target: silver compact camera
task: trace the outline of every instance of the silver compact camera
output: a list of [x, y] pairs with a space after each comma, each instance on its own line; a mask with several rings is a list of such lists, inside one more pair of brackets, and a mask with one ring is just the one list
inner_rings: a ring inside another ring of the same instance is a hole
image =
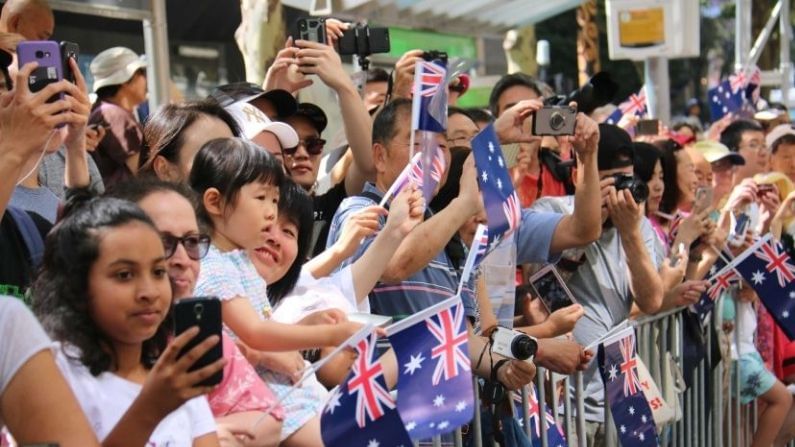
[[538, 345], [536, 339], [522, 332], [498, 326], [492, 336], [493, 343], [492, 348], [493, 352], [507, 358], [523, 361], [530, 363], [532, 362], [537, 351]]
[[575, 128], [577, 109], [574, 107], [566, 105], [546, 105], [534, 113], [532, 134], [539, 136], [547, 136], [574, 135]]

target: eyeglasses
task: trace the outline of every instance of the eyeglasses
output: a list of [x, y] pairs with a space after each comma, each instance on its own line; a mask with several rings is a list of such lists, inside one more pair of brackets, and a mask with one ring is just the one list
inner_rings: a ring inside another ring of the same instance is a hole
[[192, 234], [181, 237], [178, 237], [164, 232], [161, 236], [165, 251], [165, 255], [167, 259], [173, 256], [179, 243], [184, 247], [187, 254], [191, 259], [197, 261], [203, 258], [208, 252], [210, 244], [210, 237], [203, 234]]
[[326, 143], [326, 140], [319, 138], [309, 138], [305, 140], [300, 140], [297, 146], [290, 148], [284, 148], [283, 152], [285, 156], [294, 156], [297, 151], [299, 146], [303, 145], [309, 155], [317, 155], [321, 154], [323, 150]]

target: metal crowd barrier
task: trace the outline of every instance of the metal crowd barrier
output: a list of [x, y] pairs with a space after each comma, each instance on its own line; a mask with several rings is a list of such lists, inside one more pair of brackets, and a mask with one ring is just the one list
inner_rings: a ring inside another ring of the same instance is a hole
[[[673, 362], [683, 371], [684, 340], [683, 333], [683, 308], [641, 318], [632, 323], [636, 330], [638, 353], [667, 403], [679, 412], [674, 420], [664, 427], [658, 427], [661, 447], [742, 447], [750, 445], [753, 433], [756, 427], [757, 411], [756, 402], [744, 405], [732, 396], [739, 396], [740, 387], [737, 361], [725, 362], [717, 358], [715, 368], [710, 368], [713, 362], [711, 346], [712, 330], [705, 330], [706, 357], [695, 366], [690, 387], [680, 394], [674, 388], [676, 380], [664, 380], [666, 353], [670, 352]], [[566, 377], [548, 373], [538, 366], [536, 378], [538, 394], [541, 433], [547, 433], [546, 410], [550, 407], [570, 446], [586, 447], [586, 420], [576, 416], [584, 414], [584, 388], [582, 372]], [[606, 446], [619, 446], [615, 428], [610, 416], [609, 407], [605, 402], [604, 434]], [[482, 447], [480, 414], [477, 410], [471, 427], [474, 447]], [[415, 443], [415, 445], [453, 445], [458, 447], [463, 445], [461, 430], [457, 430], [452, 441], [442, 442], [441, 438], [434, 438], [431, 442]], [[709, 324], [718, 328], [717, 333], [721, 334], [723, 301], [718, 299]], [[523, 427], [529, 439], [533, 425], [528, 422], [527, 403], [527, 388], [522, 389]], [[740, 322], [735, 318], [732, 334], [736, 341]], [[556, 447], [549, 444], [545, 435], [542, 439], [542, 447]], [[476, 408], [481, 408], [476, 386]], [[787, 444], [788, 447], [795, 447], [794, 441]], [[552, 382], [551, 377], [556, 377], [557, 384]], [[559, 393], [557, 385], [562, 382]]]

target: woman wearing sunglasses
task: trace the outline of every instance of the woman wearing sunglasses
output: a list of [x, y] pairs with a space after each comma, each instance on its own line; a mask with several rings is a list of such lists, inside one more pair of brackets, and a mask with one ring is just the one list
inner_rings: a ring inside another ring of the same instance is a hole
[[[208, 235], [200, 231], [195, 214], [195, 199], [192, 191], [181, 185], [148, 178], [126, 182], [116, 185], [110, 195], [136, 202], [152, 220], [160, 233], [163, 243], [174, 301], [192, 296], [200, 270], [200, 260], [207, 254], [211, 241]], [[227, 360], [222, 383], [206, 396], [218, 426], [217, 431], [222, 446], [237, 445], [240, 440], [246, 445], [270, 446], [278, 444], [284, 412], [277, 402], [273, 393], [257, 374], [230, 337], [224, 334], [222, 338], [224, 356]]]

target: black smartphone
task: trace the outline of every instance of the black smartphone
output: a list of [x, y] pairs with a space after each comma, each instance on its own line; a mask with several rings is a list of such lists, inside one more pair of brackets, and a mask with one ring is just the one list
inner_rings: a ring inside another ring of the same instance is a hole
[[[179, 300], [176, 304], [174, 309], [175, 329], [175, 334], [179, 335], [193, 326], [198, 326], [200, 330], [199, 334], [191, 340], [180, 352], [180, 357], [212, 335], [221, 336], [222, 324], [221, 301], [216, 297], [194, 297]], [[208, 351], [191, 366], [189, 371], [200, 369], [215, 362], [223, 357], [222, 341], [220, 341]], [[223, 370], [196, 384], [196, 386], [211, 386], [219, 384], [223, 378]]]
[[387, 53], [391, 50], [391, 46], [388, 28], [376, 27], [372, 28], [365, 24], [354, 24], [344, 31], [342, 36], [337, 40], [336, 49], [340, 55], [353, 55], [368, 56], [372, 54]]
[[636, 135], [659, 135], [659, 120], [655, 119], [644, 119], [638, 121], [636, 127]]
[[553, 265], [548, 265], [540, 270], [530, 278], [530, 284], [534, 292], [534, 295], [538, 297], [546, 307], [550, 314], [562, 308], [575, 304], [574, 297], [565, 284]]
[[298, 20], [298, 27], [299, 39], [325, 44], [327, 44], [325, 20], [321, 18], [302, 18]]
[[73, 59], [77, 64], [79, 53], [79, 45], [73, 42], [63, 41], [60, 44], [63, 72], [63, 78], [71, 83], [75, 83], [75, 76], [71, 68], [69, 61], [69, 59]]

